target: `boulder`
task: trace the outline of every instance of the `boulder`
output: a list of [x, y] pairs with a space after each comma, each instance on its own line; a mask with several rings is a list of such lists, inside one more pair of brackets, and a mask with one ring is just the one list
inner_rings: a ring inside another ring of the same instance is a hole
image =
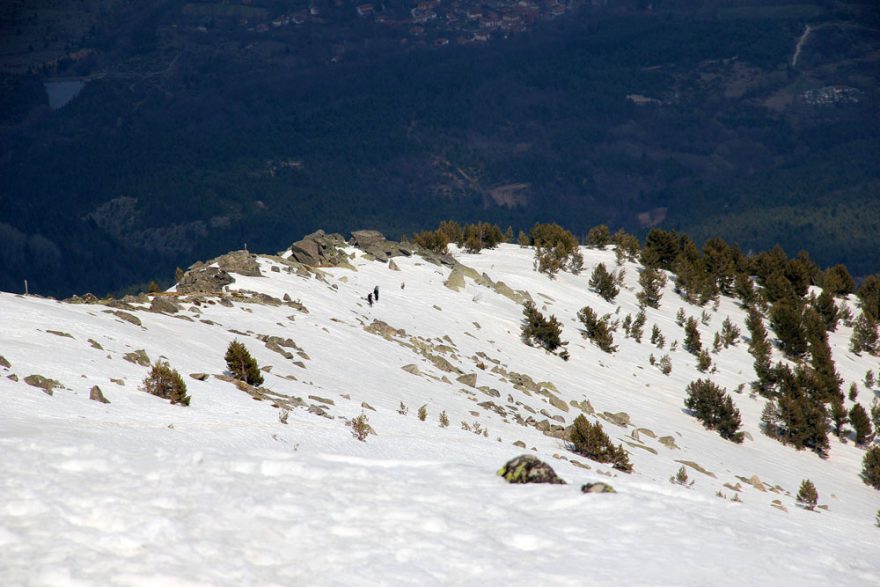
[[53, 390], [56, 388], [62, 387], [59, 382], [41, 375], [33, 374], [24, 378], [24, 382], [29, 385], [42, 389], [48, 395], [53, 395]]
[[464, 273], [461, 266], [457, 265], [452, 270], [448, 278], [444, 283], [444, 286], [454, 291], [459, 291], [465, 287]]
[[566, 482], [558, 477], [553, 469], [548, 465], [536, 457], [529, 455], [521, 455], [509, 461], [499, 470], [497, 474], [505, 479], [510, 483], [536, 483], [565, 484]]
[[0, 356], [0, 367], [9, 368], [11, 368], [11, 363], [1, 355]]
[[228, 253], [219, 257], [214, 260], [222, 270], [231, 273], [235, 273], [246, 276], [258, 277], [262, 275], [258, 264], [256, 255], [244, 250], [241, 250]]
[[470, 387], [476, 387], [477, 377], [476, 373], [472, 373], [466, 374], [457, 377], [456, 381]]
[[123, 359], [135, 364], [146, 367], [150, 367], [151, 362], [146, 352], [142, 349], [138, 349], [138, 350], [124, 354]]
[[150, 303], [150, 311], [157, 313], [176, 314], [180, 309], [178, 302], [175, 298], [166, 296], [154, 296]]
[[90, 393], [89, 399], [95, 401], [102, 403], [108, 404], [111, 402], [105, 398], [103, 394], [101, 389], [96, 385], [91, 388]]
[[373, 230], [361, 230], [352, 232], [350, 241], [352, 245], [365, 250], [376, 245], [380, 245], [386, 241], [385, 237], [381, 232]]
[[177, 291], [180, 293], [210, 293], [222, 291], [224, 286], [234, 283], [235, 279], [222, 269], [214, 267], [209, 267], [202, 265], [198, 265], [186, 272], [177, 285]]
[[113, 314], [118, 318], [125, 321], [138, 326], [142, 326], [141, 320], [136, 316], [128, 312], [121, 310], [114, 311], [106, 311]]
[[582, 493], [590, 494], [597, 493], [616, 493], [615, 489], [610, 485], [603, 482], [596, 482], [584, 484], [581, 488]]
[[327, 234], [321, 229], [304, 237], [290, 246], [291, 258], [298, 263], [312, 267], [321, 266], [333, 266], [348, 265], [346, 254], [342, 249], [346, 244], [342, 236], [338, 234]]

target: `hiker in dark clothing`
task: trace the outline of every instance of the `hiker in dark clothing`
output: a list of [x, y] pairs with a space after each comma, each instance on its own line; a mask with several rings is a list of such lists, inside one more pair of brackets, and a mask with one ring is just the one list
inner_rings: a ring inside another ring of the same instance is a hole
[[368, 304], [371, 308], [373, 305], [373, 295], [371, 292], [367, 297]]
[[379, 300], [379, 288], [380, 287], [376, 286], [374, 288], [373, 294], [376, 302], [380, 301]]

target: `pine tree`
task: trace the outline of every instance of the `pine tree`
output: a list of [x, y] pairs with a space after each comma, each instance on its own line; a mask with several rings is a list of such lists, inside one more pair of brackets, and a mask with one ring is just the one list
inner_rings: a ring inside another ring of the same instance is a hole
[[863, 445], [873, 436], [873, 432], [871, 422], [865, 409], [861, 404], [857, 403], [851, 408], [849, 415], [849, 419], [855, 434], [855, 441], [857, 445]]
[[685, 407], [694, 412], [695, 417], [703, 423], [705, 427], [711, 430], [716, 430], [724, 438], [740, 444], [743, 440], [743, 434], [738, 431], [741, 425], [741, 417], [738, 409], [734, 406], [731, 398], [720, 388], [709, 380], [698, 380], [689, 384], [686, 389]]
[[740, 328], [732, 323], [729, 317], [726, 317], [722, 323], [721, 338], [725, 349], [731, 346], [736, 346], [737, 341], [741, 334]]
[[528, 235], [524, 231], [520, 230], [518, 235], [517, 242], [520, 247], [523, 248], [531, 246], [531, 241]]
[[864, 383], [866, 388], [870, 390], [874, 388], [876, 381], [874, 371], [869, 369], [865, 372]]
[[665, 346], [665, 338], [662, 333], [658, 326], [655, 323], [652, 328], [652, 332], [650, 342], [660, 349], [661, 349]]
[[463, 244], [464, 236], [463, 230], [460, 224], [453, 220], [448, 220], [440, 223], [436, 232], [440, 234], [447, 243], [454, 243], [460, 246]]
[[868, 276], [864, 279], [856, 294], [861, 302], [863, 312], [870, 318], [875, 321], [880, 320], [880, 274]]
[[685, 335], [683, 347], [686, 351], [697, 356], [702, 351], [702, 347], [700, 335], [698, 329], [698, 324], [695, 318], [689, 317], [686, 322], [685, 327]]
[[850, 349], [854, 354], [859, 355], [863, 352], [871, 354], [876, 354], [878, 350], [878, 335], [876, 319], [873, 318], [864, 310], [853, 326], [853, 332], [850, 341]]
[[672, 365], [670, 355], [666, 354], [658, 361], [658, 367], [663, 375], [669, 375], [672, 370]]
[[762, 411], [761, 420], [761, 427], [765, 434], [773, 438], [777, 438], [779, 434], [779, 416], [776, 404], [774, 400], [771, 398], [766, 402]]
[[160, 360], [153, 365], [149, 373], [143, 382], [146, 391], [152, 395], [170, 400], [171, 404], [179, 404], [185, 406], [189, 406], [191, 398], [187, 394], [187, 389], [186, 385], [178, 371], [170, 367], [168, 363]]
[[594, 270], [589, 281], [590, 288], [601, 296], [605, 301], [612, 302], [619, 292], [619, 289], [615, 283], [615, 279], [613, 275], [607, 271], [604, 263], [599, 263]]
[[811, 359], [811, 365], [815, 375], [819, 400], [828, 403], [835, 397], [840, 395], [840, 387], [843, 382], [836, 370], [832, 357], [827, 334], [822, 319], [816, 311], [811, 308], [807, 308], [804, 315], [805, 332], [808, 340]]
[[832, 295], [824, 290], [815, 300], [812, 305], [815, 310], [822, 318], [826, 330], [832, 332], [836, 330], [840, 315], [839, 311]]
[[802, 320], [802, 309], [798, 303], [790, 299], [780, 299], [771, 307], [770, 316], [771, 325], [779, 340], [781, 349], [789, 358], [798, 358], [804, 355], [807, 349], [807, 342]]
[[640, 309], [632, 323], [630, 329], [630, 335], [636, 342], [641, 343], [642, 335], [643, 337], [644, 326], [646, 322], [646, 316], [644, 309]]
[[439, 254], [447, 254], [447, 249], [448, 241], [446, 236], [439, 231], [423, 231], [413, 235], [412, 242], [420, 247]]
[[642, 289], [637, 295], [638, 300], [642, 305], [654, 308], [659, 308], [662, 292], [666, 284], [666, 277], [663, 272], [655, 268], [648, 266], [643, 269], [639, 276], [639, 283]]
[[828, 291], [835, 296], [844, 296], [853, 292], [855, 288], [855, 282], [846, 267], [846, 266], [839, 264], [828, 269], [824, 274], [822, 286], [824, 290]]
[[880, 490], [880, 446], [873, 446], [867, 450], [863, 462], [863, 469], [861, 475], [862, 480], [868, 485], [876, 489]]
[[831, 403], [831, 410], [830, 414], [834, 429], [834, 433], [839, 439], [843, 438], [845, 425], [849, 422], [849, 418], [847, 410], [845, 408], [842, 395], [833, 399]]
[[802, 482], [797, 495], [797, 502], [806, 509], [813, 511], [818, 503], [818, 493], [813, 483], [808, 478]]
[[750, 307], [756, 302], [757, 296], [752, 279], [745, 273], [737, 273], [734, 284], [734, 293], [741, 301], [745, 307]]
[[644, 265], [669, 270], [671, 270], [679, 251], [679, 236], [673, 231], [666, 231], [656, 228], [652, 228], [646, 237], [645, 244], [641, 252], [641, 260]]
[[793, 370], [786, 365], [779, 365], [774, 370], [774, 375], [778, 388], [778, 412], [780, 421], [778, 439], [786, 444], [791, 444], [798, 449], [809, 448], [821, 455], [826, 454], [829, 446], [827, 434], [828, 416], [824, 403], [820, 400], [815, 375], [810, 369], [800, 366]]
[[584, 336], [592, 341], [602, 350], [608, 353], [612, 353], [617, 350], [617, 346], [613, 344], [613, 339], [612, 330], [610, 326], [611, 316], [607, 314], [600, 318], [592, 308], [586, 306], [577, 313], [578, 318], [585, 327]]
[[605, 224], [592, 227], [586, 237], [585, 242], [586, 246], [594, 248], [603, 249], [612, 242], [611, 234], [608, 227]]
[[618, 264], [626, 260], [634, 260], [638, 257], [640, 250], [640, 245], [638, 239], [634, 236], [621, 229], [612, 236], [612, 242], [616, 247], [615, 252]]
[[632, 471], [632, 466], [629, 461], [627, 452], [620, 445], [614, 446], [599, 422], [592, 423], [582, 414], [575, 419], [572, 427], [570, 437], [571, 447], [574, 452], [601, 463], [610, 463], [614, 468], [628, 473]]
[[577, 238], [571, 233], [557, 224], [536, 224], [531, 230], [532, 241], [535, 247], [535, 256], [534, 265], [537, 270], [553, 278], [558, 271], [568, 271], [574, 274], [579, 274], [583, 267], [583, 257], [579, 250]]
[[712, 365], [710, 355], [705, 349], [701, 349], [697, 355], [697, 367], [699, 371], [705, 373], [710, 369]]
[[530, 301], [525, 304], [523, 312], [524, 320], [522, 327], [522, 338], [528, 344], [537, 344], [552, 352], [558, 348], [566, 344], [561, 339], [561, 326], [557, 318], [551, 315], [549, 319], [545, 318], [541, 312], [537, 310], [533, 302]]
[[714, 281], [717, 289], [725, 295], [733, 294], [736, 272], [733, 249], [722, 239], [718, 237], [714, 237], [705, 242], [703, 249], [703, 259], [707, 272]]
[[228, 347], [225, 356], [225, 360], [228, 368], [234, 378], [245, 382], [251, 385], [262, 385], [263, 379], [256, 361], [250, 354], [245, 345], [236, 339], [231, 342]]
[[875, 430], [876, 431], [880, 431], [880, 400], [876, 397], [875, 397], [870, 408], [871, 421]]

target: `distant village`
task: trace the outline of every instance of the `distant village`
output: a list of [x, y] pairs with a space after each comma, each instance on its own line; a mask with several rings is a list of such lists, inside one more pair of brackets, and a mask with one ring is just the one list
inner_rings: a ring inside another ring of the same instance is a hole
[[346, 2], [342, 0], [324, 3], [314, 0], [309, 5], [274, 18], [269, 22], [248, 22], [246, 18], [239, 21], [250, 30], [260, 33], [284, 27], [295, 27], [310, 24], [331, 24], [341, 15], [350, 15], [388, 29], [401, 31], [401, 42], [428, 43], [436, 47], [486, 42], [493, 38], [505, 38], [512, 34], [525, 32], [537, 22], [551, 20], [566, 13], [571, 7], [571, 0], [490, 0], [480, 3], [463, 0], [422, 0], [411, 7], [392, 7], [380, 1], [370, 3]]

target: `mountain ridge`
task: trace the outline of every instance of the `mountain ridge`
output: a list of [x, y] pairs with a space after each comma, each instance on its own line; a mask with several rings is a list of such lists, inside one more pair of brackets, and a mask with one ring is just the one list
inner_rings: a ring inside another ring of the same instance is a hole
[[[347, 267], [308, 267], [284, 255], [245, 255], [256, 263], [259, 275], [239, 267], [221, 293], [153, 294], [95, 305], [0, 293], [0, 353], [9, 364], [0, 380], [0, 439], [10, 471], [5, 509], [0, 510], [0, 559], [13, 581], [47, 584], [162, 582], [172, 584], [308, 581], [315, 584], [395, 582], [557, 584], [607, 583], [732, 585], [770, 579], [786, 584], [880, 584], [880, 570], [873, 558], [877, 493], [858, 478], [864, 450], [832, 437], [828, 459], [784, 446], [759, 430], [763, 399], [738, 386], [756, 379], [745, 336], [711, 356], [717, 373], [700, 373], [694, 355], [668, 346], [685, 335], [675, 319], [679, 308], [695, 317], [706, 344], [728, 316], [745, 333], [745, 312], [736, 300], [721, 295], [717, 308], [691, 305], [667, 283], [658, 309], [646, 308], [646, 333], [656, 324], [667, 340], [665, 349], [615, 333], [616, 352], [608, 355], [582, 336], [575, 312], [585, 304], [621, 319], [638, 311], [638, 262], [617, 259], [614, 250], [580, 247], [585, 269], [579, 276], [560, 271], [553, 280], [533, 269], [534, 248], [505, 244], [473, 255], [453, 246], [445, 263], [432, 254], [399, 255], [381, 262], [374, 253], [339, 243]], [[702, 426], [682, 405], [687, 382], [706, 377], [726, 388], [743, 416], [744, 445], [736, 445]], [[629, 453], [635, 471], [628, 475], [573, 453], [557, 432], [581, 414], [597, 423]], [[506, 460], [522, 453], [534, 453], [571, 484], [600, 481], [614, 485], [616, 495], [581, 495], [575, 486], [508, 486], [494, 473]], [[525, 292], [542, 311], [559, 317], [570, 360], [521, 342], [522, 303], [498, 290], [499, 281], [513, 292]], [[193, 400], [189, 407], [174, 406], [139, 389], [150, 362], [162, 358], [183, 374]], [[243, 390], [227, 380], [223, 354], [229, 341], [242, 340], [264, 370], [264, 391]], [[877, 358], [848, 351], [851, 327], [842, 325], [828, 336], [838, 370], [846, 383], [859, 381]], [[620, 293], [612, 304], [589, 289], [588, 276], [599, 263], [625, 271]], [[811, 513], [796, 506], [797, 485], [807, 477], [815, 483], [823, 510]], [[376, 433], [358, 443], [347, 424], [363, 413]], [[60, 383], [51, 396], [23, 381], [35, 373]], [[673, 371], [667, 376], [649, 362], [649, 354], [670, 354]], [[689, 489], [668, 482], [682, 465], [695, 484]], [[110, 404], [88, 401], [91, 386], [99, 385]], [[856, 399], [865, 404], [875, 393], [859, 384]], [[381, 296], [371, 307], [364, 298], [378, 285]], [[448, 429], [437, 425], [441, 411], [451, 420]], [[193, 269], [222, 271], [220, 261]], [[857, 309], [852, 295], [836, 302]], [[428, 412], [424, 422], [415, 413], [423, 404]], [[787, 362], [778, 349], [772, 350], [774, 361]], [[170, 309], [155, 302], [178, 298]]]

